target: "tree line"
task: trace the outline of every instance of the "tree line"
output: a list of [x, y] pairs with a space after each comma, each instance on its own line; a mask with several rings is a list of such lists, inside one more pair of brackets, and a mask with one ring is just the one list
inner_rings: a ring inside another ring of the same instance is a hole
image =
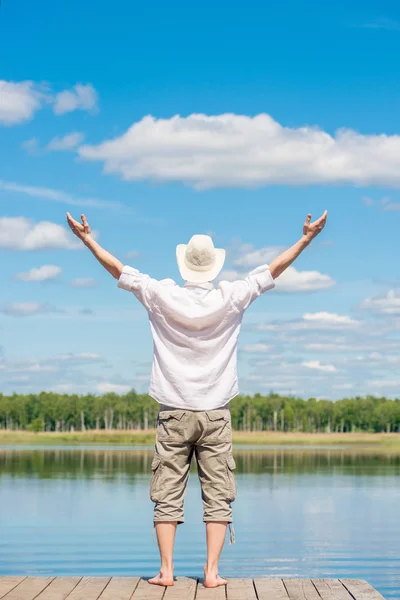
[[[238, 396], [230, 403], [233, 429], [239, 431], [342, 432], [400, 432], [400, 399], [391, 399], [373, 396], [345, 398], [337, 401], [319, 400], [315, 398], [303, 399], [295, 397], [278, 395], [272, 392], [268, 395]], [[0, 429], [13, 430], [47, 431], [108, 430], [145, 430], [154, 428], [156, 424], [159, 404], [146, 394], [139, 394], [132, 390], [124, 395], [109, 393], [100, 396], [94, 395], [60, 394], [52, 392], [42, 392], [38, 394], [14, 394], [10, 396], [0, 394]]]

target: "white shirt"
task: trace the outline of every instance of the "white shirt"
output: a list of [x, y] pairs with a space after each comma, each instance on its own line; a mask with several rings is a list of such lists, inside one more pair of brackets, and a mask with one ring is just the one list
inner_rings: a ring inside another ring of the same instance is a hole
[[239, 393], [237, 374], [237, 342], [244, 312], [259, 295], [275, 286], [268, 265], [262, 265], [249, 273], [246, 279], [232, 282], [221, 281], [216, 288], [212, 283], [194, 284], [187, 282], [183, 287], [176, 284], [172, 279], [156, 280], [129, 266], [124, 266], [117, 286], [133, 293], [148, 311], [154, 346], [154, 353], [149, 395], [160, 403], [180, 409], [209, 410], [224, 406]]

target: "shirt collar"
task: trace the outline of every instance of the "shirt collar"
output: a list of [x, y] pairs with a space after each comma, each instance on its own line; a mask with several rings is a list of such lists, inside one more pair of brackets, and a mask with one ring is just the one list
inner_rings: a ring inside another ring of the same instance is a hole
[[198, 283], [194, 282], [186, 281], [184, 285], [184, 287], [198, 287], [204, 289], [208, 289], [210, 290], [214, 288], [214, 285], [210, 282]]

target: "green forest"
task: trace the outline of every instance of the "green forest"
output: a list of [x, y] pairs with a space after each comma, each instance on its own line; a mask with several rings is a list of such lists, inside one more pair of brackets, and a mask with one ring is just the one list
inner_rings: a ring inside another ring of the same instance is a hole
[[[400, 399], [391, 399], [373, 396], [346, 398], [337, 401], [319, 400], [314, 398], [304, 399], [271, 393], [265, 396], [258, 394], [251, 396], [238, 396], [230, 402], [233, 429], [237, 431], [268, 431], [317, 433], [346, 432], [400, 432]], [[0, 395], [0, 430], [54, 431], [58, 432], [96, 430], [145, 430], [155, 428], [159, 404], [147, 395], [138, 394], [133, 390], [124, 395], [109, 393], [100, 396], [53, 393]]]

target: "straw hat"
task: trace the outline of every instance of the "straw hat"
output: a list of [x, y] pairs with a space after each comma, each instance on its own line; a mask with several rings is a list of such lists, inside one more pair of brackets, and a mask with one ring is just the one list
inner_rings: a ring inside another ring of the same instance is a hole
[[204, 283], [215, 279], [221, 270], [225, 261], [226, 251], [222, 249], [215, 248], [211, 237], [207, 235], [194, 235], [190, 240], [188, 244], [179, 244], [176, 248], [176, 254], [179, 270], [183, 279], [190, 282], [199, 283]]

